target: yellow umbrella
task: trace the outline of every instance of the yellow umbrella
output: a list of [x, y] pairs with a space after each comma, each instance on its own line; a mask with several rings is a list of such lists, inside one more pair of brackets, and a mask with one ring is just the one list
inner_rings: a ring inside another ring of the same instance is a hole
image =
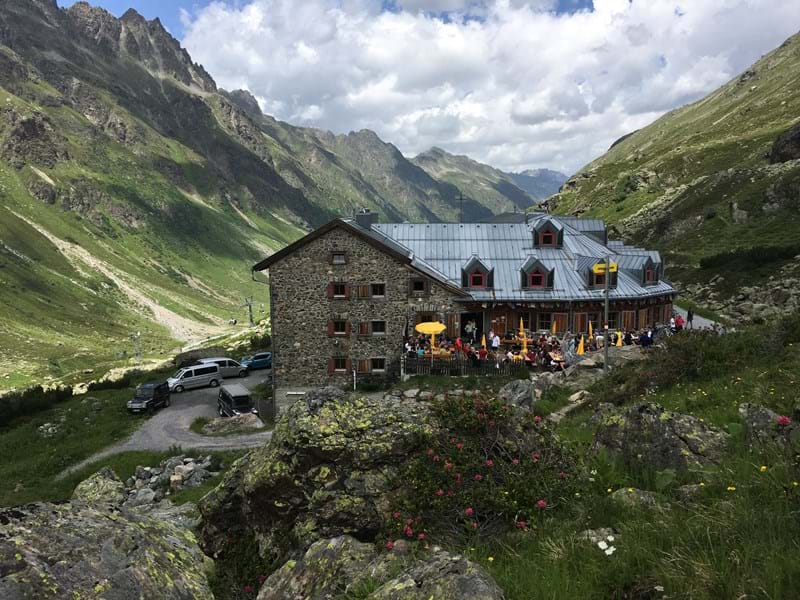
[[522, 340], [522, 353], [527, 355], [527, 336], [523, 326], [523, 320], [520, 316], [519, 335]]
[[622, 334], [619, 330], [617, 333], [617, 338], [615, 346], [620, 347], [623, 345], [622, 338]]
[[590, 340], [593, 336], [593, 330], [591, 321], [589, 321], [588, 330], [588, 336]]
[[554, 319], [552, 323], [551, 332], [554, 336], [557, 332], [557, 321]]
[[443, 332], [447, 328], [442, 322], [423, 322], [416, 325], [415, 329], [420, 333], [427, 335], [431, 335], [431, 350], [435, 350], [435, 336]]
[[576, 353], [579, 355], [583, 355], [585, 354], [584, 343], [584, 337], [582, 334], [580, 340]]
[[485, 332], [483, 335], [482, 333], [481, 344], [483, 348], [487, 348], [486, 337]]

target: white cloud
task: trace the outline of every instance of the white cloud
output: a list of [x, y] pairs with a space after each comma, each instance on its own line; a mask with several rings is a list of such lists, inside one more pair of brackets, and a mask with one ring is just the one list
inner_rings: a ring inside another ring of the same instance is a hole
[[180, 15], [186, 31], [183, 42], [195, 60], [205, 65], [223, 88], [249, 88], [264, 108], [283, 120], [343, 132], [369, 127], [411, 156], [434, 145], [512, 170], [544, 166], [572, 172], [604, 151], [614, 139], [655, 119], [660, 114], [712, 91], [794, 33], [800, 21], [800, 3], [795, 0], [594, 0], [594, 10], [556, 15], [554, 0], [395, 0], [393, 10], [383, 10], [380, 0], [241, 0], [235, 4], [216, 2]]

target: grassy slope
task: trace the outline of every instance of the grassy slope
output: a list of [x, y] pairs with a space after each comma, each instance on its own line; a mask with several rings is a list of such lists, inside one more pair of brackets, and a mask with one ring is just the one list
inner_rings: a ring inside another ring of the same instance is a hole
[[[556, 212], [599, 216], [616, 225], [631, 240], [652, 244], [664, 251], [674, 267], [670, 273], [685, 281], [703, 281], [712, 273], [693, 272], [701, 258], [754, 245], [797, 245], [800, 241], [800, 214], [797, 203], [797, 190], [800, 185], [800, 163], [769, 166], [767, 156], [776, 138], [796, 122], [800, 91], [800, 36], [794, 36], [743, 74], [699, 102], [671, 112], [617, 144], [577, 174], [552, 203]], [[748, 213], [745, 222], [734, 222], [732, 204]], [[777, 206], [769, 206], [771, 192], [777, 189], [781, 200]], [[767, 274], [775, 272], [779, 264], [765, 269]]]

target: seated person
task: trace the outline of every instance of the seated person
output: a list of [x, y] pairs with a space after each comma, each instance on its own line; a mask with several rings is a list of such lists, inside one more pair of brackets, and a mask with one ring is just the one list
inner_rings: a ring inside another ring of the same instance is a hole
[[478, 357], [481, 362], [485, 362], [487, 358], [488, 354], [488, 352], [485, 346], [482, 346], [479, 351], [478, 353]]

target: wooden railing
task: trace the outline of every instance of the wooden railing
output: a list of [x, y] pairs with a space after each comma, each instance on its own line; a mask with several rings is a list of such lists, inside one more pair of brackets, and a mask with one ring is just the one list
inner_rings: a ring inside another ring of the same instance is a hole
[[530, 369], [525, 363], [502, 362], [498, 364], [494, 361], [472, 361], [460, 355], [454, 355], [442, 357], [420, 357], [404, 355], [401, 359], [404, 373], [408, 375], [474, 376], [490, 377], [495, 376], [526, 376]]

